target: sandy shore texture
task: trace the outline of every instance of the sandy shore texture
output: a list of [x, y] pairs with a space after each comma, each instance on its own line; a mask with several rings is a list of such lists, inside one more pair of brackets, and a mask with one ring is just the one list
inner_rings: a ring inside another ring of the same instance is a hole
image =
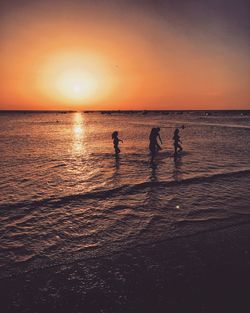
[[173, 239], [148, 246], [142, 246], [125, 253], [42, 269], [30, 271], [17, 276], [1, 279], [1, 312], [18, 313], [23, 312], [42, 313], [46, 312], [95, 313], [161, 313], [189, 312], [196, 313], [250, 312], [250, 224], [244, 224], [215, 231], [205, 232], [198, 235]]

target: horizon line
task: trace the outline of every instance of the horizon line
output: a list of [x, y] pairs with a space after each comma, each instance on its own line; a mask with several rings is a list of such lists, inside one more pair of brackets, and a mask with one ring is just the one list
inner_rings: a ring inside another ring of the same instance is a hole
[[250, 111], [250, 107], [249, 109], [152, 109], [154, 110], [148, 109], [100, 109], [96, 110], [96, 109], [81, 110], [77, 110], [57, 109], [34, 109], [36, 110], [30, 109], [0, 109], [0, 112], [69, 112], [67, 113], [74, 112], [193, 112], [191, 111], [198, 112], [208, 111], [212, 112], [233, 111]]

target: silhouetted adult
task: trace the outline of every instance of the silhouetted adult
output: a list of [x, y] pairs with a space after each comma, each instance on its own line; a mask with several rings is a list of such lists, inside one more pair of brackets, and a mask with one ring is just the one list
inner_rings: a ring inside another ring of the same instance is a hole
[[153, 161], [155, 155], [158, 150], [162, 150], [161, 149], [157, 139], [158, 137], [162, 145], [162, 141], [160, 135], [160, 129], [159, 127], [157, 128], [152, 128], [152, 129], [149, 136], [149, 149], [151, 153], [152, 157], [151, 161]]
[[[160, 127], [158, 127], [156, 128], [157, 138], [155, 139], [159, 138], [160, 143], [162, 144], [162, 140], [160, 134]], [[159, 144], [157, 140], [156, 141], [156, 146], [158, 150], [161, 150], [162, 149]]]

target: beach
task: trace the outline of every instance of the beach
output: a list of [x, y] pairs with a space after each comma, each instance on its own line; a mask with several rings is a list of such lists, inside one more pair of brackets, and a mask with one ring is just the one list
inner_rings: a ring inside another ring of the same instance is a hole
[[[102, 113], [98, 112], [32, 112], [0, 113], [1, 172], [0, 227], [1, 232], [0, 271], [1, 302], [5, 312], [103, 312], [107, 313], [170, 312], [249, 312], [250, 307], [248, 297], [250, 274], [250, 235], [249, 194], [250, 175], [249, 158], [250, 120], [247, 114], [235, 111], [211, 112], [138, 112]], [[160, 127], [163, 148], [152, 161], [148, 150], [149, 136], [152, 127]], [[173, 130], [186, 126], [180, 132], [183, 150], [176, 158], [173, 154]], [[120, 143], [120, 157], [115, 157], [111, 134], [116, 130], [125, 143]]]

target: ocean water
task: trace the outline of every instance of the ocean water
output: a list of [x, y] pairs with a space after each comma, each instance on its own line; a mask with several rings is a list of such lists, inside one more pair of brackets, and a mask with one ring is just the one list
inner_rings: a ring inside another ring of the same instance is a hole
[[[79, 112], [67, 113], [2, 113], [0, 115], [0, 227], [0, 276], [12, 275], [20, 272], [47, 267], [57, 264], [65, 264], [103, 255], [110, 255], [142, 245], [148, 245], [178, 237], [193, 235], [204, 232], [250, 222], [250, 118], [237, 112], [220, 112], [207, 116], [202, 112], [176, 114], [117, 114], [83, 113]], [[151, 128], [160, 125], [163, 148], [151, 164], [148, 146], [148, 139]], [[180, 131], [184, 150], [177, 158], [173, 158], [172, 138], [175, 127], [185, 124], [185, 129]], [[115, 159], [111, 133], [115, 130], [119, 130], [119, 137], [125, 141], [120, 144], [121, 152], [119, 159]]]

